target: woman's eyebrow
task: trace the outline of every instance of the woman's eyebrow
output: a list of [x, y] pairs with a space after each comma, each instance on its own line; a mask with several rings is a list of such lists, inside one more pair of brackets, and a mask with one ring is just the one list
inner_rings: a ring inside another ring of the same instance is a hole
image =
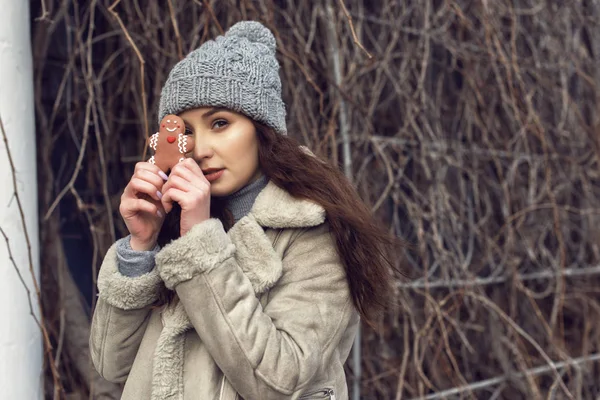
[[202, 115], [202, 118], [205, 119], [219, 112], [227, 109], [220, 107], [213, 107], [212, 109]]

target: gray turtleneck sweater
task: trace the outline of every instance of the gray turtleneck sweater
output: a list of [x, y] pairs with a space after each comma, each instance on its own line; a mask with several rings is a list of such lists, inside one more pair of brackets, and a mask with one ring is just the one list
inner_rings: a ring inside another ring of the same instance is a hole
[[[155, 265], [154, 257], [161, 247], [157, 245], [152, 249], [148, 251], [136, 251], [131, 248], [130, 243], [130, 234], [128, 236], [118, 240], [116, 250], [118, 261], [119, 270], [124, 276], [134, 277], [142, 275], [151, 271]], [[263, 175], [255, 181], [239, 190], [239, 191], [223, 198], [232, 214], [235, 223], [248, 214], [252, 207], [256, 198], [268, 183], [267, 177]]]
[[268, 182], [268, 178], [262, 174], [258, 179], [232, 194], [223, 198], [226, 203], [226, 207], [232, 212], [234, 219], [234, 223], [236, 223], [250, 212], [255, 200], [258, 195], [266, 186]]

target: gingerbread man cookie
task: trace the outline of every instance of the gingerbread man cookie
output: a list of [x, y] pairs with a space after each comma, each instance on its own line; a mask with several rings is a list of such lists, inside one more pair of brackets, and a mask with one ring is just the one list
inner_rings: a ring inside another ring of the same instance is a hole
[[161, 121], [159, 131], [152, 135], [147, 142], [149, 146], [154, 152], [154, 155], [147, 161], [156, 165], [164, 172], [168, 174], [173, 166], [184, 159], [184, 155], [192, 150], [194, 146], [194, 139], [192, 135], [185, 135], [185, 125], [182, 119], [175, 115], [171, 114], [164, 117]]

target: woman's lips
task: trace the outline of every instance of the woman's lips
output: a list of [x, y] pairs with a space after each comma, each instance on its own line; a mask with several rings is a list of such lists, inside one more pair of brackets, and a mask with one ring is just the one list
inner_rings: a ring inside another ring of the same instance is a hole
[[206, 179], [210, 182], [212, 182], [220, 178], [224, 172], [224, 169], [219, 169], [221, 170], [209, 170], [205, 172], [204, 171]]

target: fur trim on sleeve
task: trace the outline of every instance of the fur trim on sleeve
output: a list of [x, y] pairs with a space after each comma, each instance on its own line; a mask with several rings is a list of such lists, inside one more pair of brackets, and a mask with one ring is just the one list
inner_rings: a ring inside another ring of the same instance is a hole
[[156, 268], [145, 274], [134, 277], [125, 276], [118, 271], [118, 261], [116, 253], [116, 243], [109, 249], [105, 257], [98, 276], [98, 282], [99, 296], [104, 299], [107, 303], [115, 307], [126, 310], [139, 309], [147, 306], [155, 302], [158, 298], [160, 292], [165, 289], [160, 277]]
[[173, 289], [177, 284], [191, 279], [196, 275], [213, 269], [235, 254], [235, 247], [226, 233], [220, 220], [213, 218], [196, 225], [185, 235], [165, 246], [157, 255], [155, 259], [161, 277], [168, 289]]

